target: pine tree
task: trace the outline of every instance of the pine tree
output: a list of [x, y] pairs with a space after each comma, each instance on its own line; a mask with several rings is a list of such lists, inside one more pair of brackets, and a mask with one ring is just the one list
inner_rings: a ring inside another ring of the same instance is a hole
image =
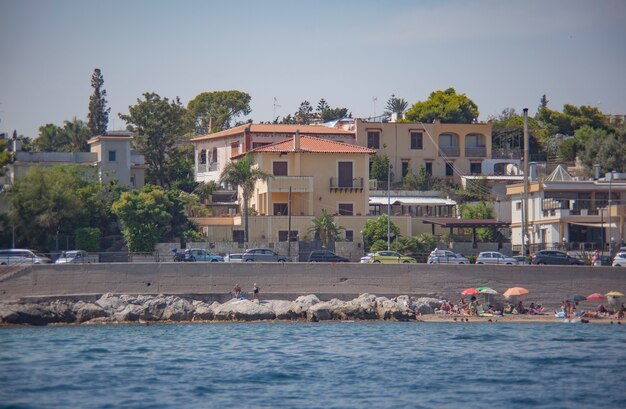
[[88, 126], [90, 128], [92, 136], [100, 135], [104, 135], [107, 131], [110, 108], [106, 108], [106, 90], [102, 89], [104, 81], [100, 68], [96, 68], [92, 76], [91, 85], [94, 90], [93, 94], [90, 97], [89, 103]]

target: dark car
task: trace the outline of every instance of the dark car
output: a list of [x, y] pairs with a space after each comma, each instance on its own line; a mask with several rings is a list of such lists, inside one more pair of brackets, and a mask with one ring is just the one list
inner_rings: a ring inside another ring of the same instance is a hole
[[289, 257], [279, 254], [270, 249], [266, 248], [255, 248], [246, 250], [242, 257], [242, 262], [290, 262], [291, 260]]
[[349, 262], [350, 260], [344, 257], [339, 256], [332, 252], [327, 250], [320, 250], [316, 251], [313, 251], [309, 254], [307, 262]]
[[556, 250], [542, 250], [535, 253], [532, 257], [532, 264], [539, 265], [585, 265], [586, 263], [582, 260], [578, 258], [570, 256], [565, 252]]

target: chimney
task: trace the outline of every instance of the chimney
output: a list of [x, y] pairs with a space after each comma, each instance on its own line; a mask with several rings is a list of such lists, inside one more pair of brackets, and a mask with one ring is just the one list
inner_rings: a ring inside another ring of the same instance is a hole
[[299, 129], [297, 129], [294, 136], [293, 143], [293, 147], [294, 151], [299, 151], [300, 149], [300, 138]]
[[209, 126], [208, 133], [212, 133], [214, 129], [215, 125], [214, 123], [214, 119], [211, 115], [209, 118]]
[[597, 180], [600, 179], [601, 165], [599, 164], [595, 164], [594, 167], [595, 174], [594, 178]]
[[538, 180], [537, 175], [537, 164], [535, 163], [529, 163], [529, 181], [534, 182]]
[[251, 144], [250, 125], [249, 125], [244, 128], [244, 135], [243, 152], [247, 152], [250, 150]]

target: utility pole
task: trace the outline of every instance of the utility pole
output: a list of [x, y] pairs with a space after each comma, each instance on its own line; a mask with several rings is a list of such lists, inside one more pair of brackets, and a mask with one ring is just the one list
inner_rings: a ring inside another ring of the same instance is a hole
[[530, 241], [528, 237], [528, 219], [529, 215], [528, 202], [529, 178], [529, 148], [528, 125], [528, 108], [523, 108], [523, 125], [524, 153], [523, 155], [524, 159], [523, 169], [524, 175], [524, 188], [522, 204], [522, 245], [523, 255], [526, 256], [529, 252], [528, 245]]
[[292, 208], [291, 210], [292, 202], [292, 189], [290, 185], [289, 189], [288, 202], [288, 232], [287, 236], [288, 244], [288, 257], [291, 257], [291, 220]]
[[391, 170], [391, 163], [389, 159], [388, 160], [388, 185], [387, 194], [388, 198], [387, 209], [388, 220], [387, 225], [387, 251], [390, 251], [390, 220], [391, 216], [390, 195]]

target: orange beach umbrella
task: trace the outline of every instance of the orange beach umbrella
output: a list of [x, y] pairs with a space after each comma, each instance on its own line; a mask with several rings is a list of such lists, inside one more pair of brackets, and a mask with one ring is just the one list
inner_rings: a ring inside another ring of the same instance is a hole
[[507, 289], [503, 294], [504, 296], [508, 298], [514, 296], [519, 296], [524, 295], [529, 293], [530, 292], [526, 289], [521, 287], [514, 287]]

